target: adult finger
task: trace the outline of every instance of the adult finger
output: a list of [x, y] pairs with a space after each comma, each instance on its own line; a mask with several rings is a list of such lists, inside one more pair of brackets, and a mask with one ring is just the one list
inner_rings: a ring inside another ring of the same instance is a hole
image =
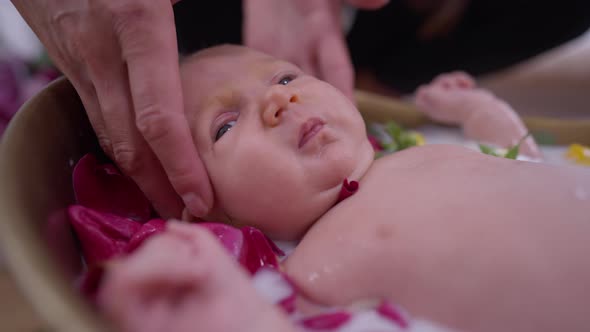
[[316, 69], [316, 67], [312, 62], [311, 60], [307, 60], [309, 61], [305, 61], [295, 62], [295, 63], [305, 74], [317, 77], [319, 77], [319, 73]]
[[[154, 1], [128, 5], [122, 2], [121, 15], [116, 25], [123, 56], [127, 64], [129, 83], [135, 114], [135, 120], [137, 127], [158, 158], [176, 192], [181, 195], [185, 204], [195, 216], [202, 217], [208, 212], [213, 203], [212, 191], [206, 171], [198, 155], [184, 114], [179, 74], [178, 58], [172, 6], [166, 1]], [[136, 177], [142, 177], [141, 181], [147, 183], [151, 182], [150, 175], [141, 167], [137, 167]], [[158, 187], [146, 185], [152, 191]]]
[[97, 112], [102, 122], [102, 128], [98, 129], [94, 126], [97, 135], [101, 141], [101, 146], [109, 156], [113, 158], [125, 173], [133, 178], [160, 214], [165, 217], [178, 216], [183, 207], [182, 203], [167, 178], [159, 162], [137, 129], [135, 123], [135, 118], [125, 63], [121, 58], [121, 49], [115, 31], [106, 31], [102, 33], [103, 37], [100, 41], [88, 40], [83, 51], [83, 55], [86, 60], [88, 79], [92, 86], [95, 96], [90, 103], [96, 102], [96, 109], [87, 107], [87, 114], [92, 118]]
[[83, 104], [90, 122], [98, 140], [100, 146], [107, 155], [112, 156], [112, 145], [106, 129], [103, 117], [101, 113], [101, 108], [98, 99], [96, 90], [92, 84], [88, 84], [80, 83], [80, 81], [72, 80], [72, 84], [78, 93]]
[[349, 56], [348, 51], [342, 36], [337, 33], [329, 34], [325, 37], [319, 40], [318, 45], [318, 66], [322, 79], [331, 84], [343, 92], [349, 99], [353, 100], [354, 80], [354, 70]]

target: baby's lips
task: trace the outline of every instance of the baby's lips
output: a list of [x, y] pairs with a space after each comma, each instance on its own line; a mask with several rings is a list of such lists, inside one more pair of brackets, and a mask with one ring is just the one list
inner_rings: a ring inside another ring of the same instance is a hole
[[99, 164], [95, 156], [91, 154], [87, 154], [79, 160], [74, 169], [73, 174], [73, 185], [77, 203], [84, 206], [95, 210], [112, 214], [140, 221], [147, 221], [151, 215], [151, 205], [145, 196], [134, 182], [129, 178], [120, 173], [118, 169], [112, 164]]

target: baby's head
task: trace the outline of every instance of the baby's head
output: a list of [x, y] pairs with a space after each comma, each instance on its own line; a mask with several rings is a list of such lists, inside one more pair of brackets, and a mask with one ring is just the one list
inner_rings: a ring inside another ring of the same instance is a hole
[[196, 146], [208, 172], [215, 196], [215, 206], [209, 218], [234, 224], [255, 226], [276, 239], [296, 239], [322, 215], [334, 205], [344, 179], [357, 180], [364, 174], [373, 160], [373, 150], [367, 138], [364, 121], [355, 106], [335, 88], [328, 84], [304, 73], [294, 65], [244, 47], [227, 45], [207, 49], [181, 61], [181, 76], [184, 99], [184, 105]]

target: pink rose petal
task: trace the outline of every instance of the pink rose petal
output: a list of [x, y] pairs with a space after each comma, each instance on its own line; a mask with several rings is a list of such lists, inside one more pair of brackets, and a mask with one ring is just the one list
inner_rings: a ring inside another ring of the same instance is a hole
[[262, 232], [255, 228], [246, 226], [239, 229], [232, 226], [220, 223], [210, 222], [204, 222], [196, 224], [209, 230], [215, 235], [234, 258], [252, 274], [256, 273], [257, 270], [262, 267], [278, 268], [278, 263], [277, 252], [282, 252]]
[[259, 230], [253, 227], [246, 226], [241, 229], [244, 237], [245, 251], [245, 255], [241, 255], [240, 263], [244, 266], [253, 274], [261, 267], [268, 267], [277, 269], [279, 265], [279, 262], [275, 251], [270, 243], [271, 241]]
[[379, 314], [384, 317], [387, 318], [396, 323], [403, 328], [407, 328], [409, 324], [408, 320], [399, 308], [389, 302], [384, 300], [376, 309]]
[[88, 154], [79, 160], [74, 169], [73, 174], [73, 184], [76, 197], [78, 204], [91, 208], [95, 210], [141, 221], [147, 221], [151, 215], [151, 207], [148, 200], [134, 182], [129, 178], [121, 174], [113, 164], [105, 164], [99, 165], [95, 155]]
[[279, 257], [281, 257], [285, 256], [285, 252], [278, 247], [276, 243], [267, 236], [266, 235], [267, 242], [271, 247], [271, 248], [275, 254]]
[[375, 151], [382, 151], [383, 149], [383, 147], [381, 145], [381, 144], [377, 138], [371, 135], [368, 135], [368, 138], [372, 146]]
[[349, 183], [348, 179], [344, 179], [338, 199], [337, 203], [351, 196], [356, 193], [359, 187], [359, 183], [356, 181], [350, 181]]
[[132, 236], [141, 228], [141, 224], [136, 221], [111, 214], [103, 213], [78, 205], [68, 207], [68, 214], [72, 225], [81, 243], [83, 252], [87, 265], [92, 265], [106, 260], [126, 252], [127, 245]]
[[206, 228], [214, 234], [228, 251], [236, 260], [240, 260], [243, 254], [244, 246], [244, 237], [242, 233], [239, 229], [229, 225], [220, 223], [210, 222], [205, 222], [201, 223], [197, 223], [198, 226]]
[[161, 219], [153, 219], [142, 225], [138, 231], [134, 233], [130, 240], [126, 249], [126, 253], [130, 253], [134, 251], [148, 238], [156, 234], [163, 232], [165, 229], [166, 222]]
[[343, 311], [337, 312], [325, 313], [303, 319], [300, 324], [307, 329], [316, 330], [332, 330], [336, 329], [340, 327], [344, 324], [351, 318], [351, 314], [347, 312]]

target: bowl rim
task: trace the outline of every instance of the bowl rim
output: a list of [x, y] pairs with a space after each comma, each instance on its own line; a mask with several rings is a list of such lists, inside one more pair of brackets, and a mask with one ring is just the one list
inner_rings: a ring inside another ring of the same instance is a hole
[[15, 168], [19, 167], [18, 161], [11, 157], [15, 147], [20, 144], [19, 132], [25, 129], [29, 120], [38, 107], [57, 95], [70, 95], [82, 105], [74, 88], [65, 78], [59, 78], [51, 83], [22, 106], [11, 121], [0, 141], [0, 184], [0, 222], [0, 244], [6, 267], [25, 299], [48, 325], [58, 331], [84, 331], [93, 332], [109, 330], [104, 323], [68, 282], [58, 267], [54, 258], [50, 254], [47, 246], [43, 246], [43, 240], [39, 231], [25, 214], [18, 210], [21, 206], [13, 194], [18, 192], [18, 179], [14, 179]]

